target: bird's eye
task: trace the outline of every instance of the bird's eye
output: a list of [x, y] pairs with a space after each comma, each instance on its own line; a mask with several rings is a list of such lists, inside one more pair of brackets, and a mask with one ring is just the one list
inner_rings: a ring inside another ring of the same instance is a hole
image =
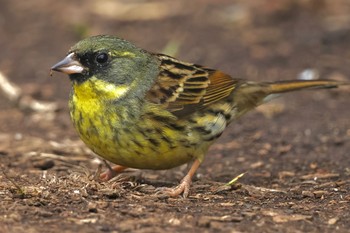
[[99, 53], [97, 54], [95, 59], [97, 63], [102, 64], [106, 63], [108, 60], [108, 54], [104, 52]]

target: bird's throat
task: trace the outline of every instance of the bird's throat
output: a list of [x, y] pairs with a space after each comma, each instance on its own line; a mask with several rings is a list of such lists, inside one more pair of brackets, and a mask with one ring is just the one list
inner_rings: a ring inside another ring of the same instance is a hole
[[92, 101], [93, 99], [110, 100], [117, 100], [122, 97], [130, 90], [130, 86], [126, 85], [120, 85], [118, 86], [114, 84], [104, 81], [93, 77], [81, 83], [76, 82], [75, 84], [73, 81], [73, 88], [74, 96], [79, 99], [83, 101]]

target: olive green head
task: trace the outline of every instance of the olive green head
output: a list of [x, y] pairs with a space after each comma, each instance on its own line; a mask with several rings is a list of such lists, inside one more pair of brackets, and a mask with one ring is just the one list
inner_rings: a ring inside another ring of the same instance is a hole
[[146, 85], [153, 83], [153, 79], [157, 76], [158, 68], [159, 64], [157, 59], [149, 53], [137, 47], [128, 41], [112, 36], [104, 35], [100, 35], [87, 38], [74, 45], [69, 51], [66, 57], [51, 68], [52, 70], [62, 72], [68, 74], [71, 80], [77, 84], [82, 83], [92, 78], [92, 77], [103, 81], [117, 85], [131, 85], [135, 81], [140, 82]]

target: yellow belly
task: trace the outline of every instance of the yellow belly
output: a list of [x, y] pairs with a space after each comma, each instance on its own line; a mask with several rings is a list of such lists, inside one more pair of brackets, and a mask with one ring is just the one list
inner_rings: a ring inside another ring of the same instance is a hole
[[143, 119], [131, 125], [126, 123], [124, 127], [122, 122], [116, 122], [116, 118], [112, 117], [108, 114], [101, 114], [97, 112], [91, 112], [87, 113], [76, 108], [72, 113], [72, 119], [77, 119], [76, 116], [82, 114], [83, 116], [79, 121], [73, 120], [75, 126], [81, 138], [89, 148], [102, 157], [116, 164], [129, 167], [144, 169], [166, 169], [178, 166], [188, 162], [197, 157], [202, 156], [201, 150], [195, 142], [191, 145], [191, 135], [186, 136], [169, 128], [160, 125], [152, 119]]
[[[190, 130], [186, 125], [186, 122], [182, 122], [182, 128], [175, 129], [169, 125], [178, 121], [174, 116], [164, 109], [158, 109], [156, 105], [148, 103], [144, 104], [142, 109], [136, 108], [134, 110], [139, 112], [135, 118], [130, 110], [133, 106], [133, 103], [126, 107], [115, 105], [109, 102], [109, 99], [96, 97], [90, 93], [87, 84], [84, 84], [84, 92], [79, 93], [80, 88], [76, 88], [71, 96], [70, 103], [70, 112], [73, 123], [81, 138], [89, 148], [97, 154], [105, 159], [122, 166], [144, 169], [166, 169], [178, 166], [197, 158], [201, 159], [211, 143], [205, 143], [201, 142], [199, 134]], [[165, 121], [161, 121], [153, 116], [155, 115], [168, 119]]]

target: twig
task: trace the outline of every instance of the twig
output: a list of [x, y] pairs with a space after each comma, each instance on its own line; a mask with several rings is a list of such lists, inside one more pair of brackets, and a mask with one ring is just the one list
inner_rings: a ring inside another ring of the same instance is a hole
[[2, 172], [6, 179], [12, 183], [18, 191], [18, 192], [22, 197], [25, 193], [19, 185], [15, 183], [16, 182], [12, 180], [6, 173], [2, 168]]
[[36, 100], [32, 98], [32, 97], [28, 95], [24, 95], [21, 90], [18, 86], [11, 82], [0, 72], [0, 90], [8, 100], [16, 106], [17, 106], [22, 110], [30, 110], [36, 112], [50, 112], [57, 111], [58, 107], [56, 103], [52, 102], [48, 102]]

